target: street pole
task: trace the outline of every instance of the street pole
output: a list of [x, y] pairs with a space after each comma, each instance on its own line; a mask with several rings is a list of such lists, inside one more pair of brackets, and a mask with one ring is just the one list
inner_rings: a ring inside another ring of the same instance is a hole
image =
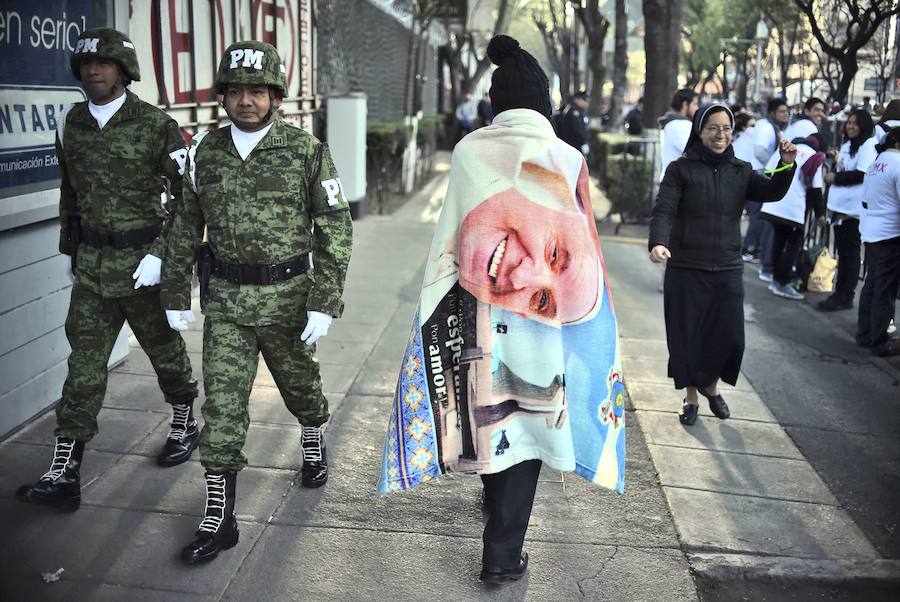
[[762, 63], [763, 51], [762, 40], [759, 40], [757, 54], [756, 74], [754, 90], [754, 100], [758, 102], [760, 99], [760, 82], [762, 74]]
[[768, 40], [769, 30], [762, 15], [761, 15], [756, 27], [757, 52], [756, 69], [756, 75], [754, 91], [754, 99], [757, 103], [761, 100], [760, 95], [761, 90], [762, 68], [763, 50], [765, 42]]

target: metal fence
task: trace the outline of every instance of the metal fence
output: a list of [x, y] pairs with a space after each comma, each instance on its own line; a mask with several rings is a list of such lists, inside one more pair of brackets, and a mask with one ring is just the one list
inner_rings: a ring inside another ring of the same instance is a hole
[[646, 223], [651, 216], [658, 186], [659, 154], [659, 140], [654, 138], [643, 138], [634, 137], [625, 142], [621, 153], [611, 153], [606, 158], [604, 185], [611, 204], [610, 214], [618, 214], [620, 218], [615, 230], [617, 235], [622, 225], [629, 223]]

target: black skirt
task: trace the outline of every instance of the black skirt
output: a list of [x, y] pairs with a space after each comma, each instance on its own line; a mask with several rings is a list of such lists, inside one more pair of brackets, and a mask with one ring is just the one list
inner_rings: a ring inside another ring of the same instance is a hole
[[666, 270], [664, 284], [664, 311], [669, 354], [668, 375], [674, 379], [676, 389], [687, 387], [708, 387], [716, 378], [735, 386], [739, 373], [745, 344], [743, 306], [743, 269], [726, 270], [717, 272], [668, 266]]

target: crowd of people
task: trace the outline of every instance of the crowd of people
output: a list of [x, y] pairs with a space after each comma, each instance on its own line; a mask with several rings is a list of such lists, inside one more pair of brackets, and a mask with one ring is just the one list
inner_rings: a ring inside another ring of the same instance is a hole
[[[744, 261], [759, 263], [759, 278], [770, 283], [772, 293], [795, 301], [805, 298], [797, 289], [801, 281], [798, 266], [804, 241], [833, 243], [838, 265], [831, 294], [815, 306], [823, 313], [853, 309], [861, 270], [865, 264], [866, 279], [874, 275], [871, 244], [896, 238], [900, 233], [894, 224], [900, 219], [900, 194], [894, 194], [893, 211], [884, 206], [876, 213], [869, 209], [867, 183], [874, 169], [890, 171], [891, 163], [875, 162], [893, 147], [886, 137], [893, 127], [900, 125], [900, 99], [892, 100], [875, 118], [865, 107], [851, 107], [828, 116], [824, 100], [813, 97], [805, 101], [800, 112], [791, 119], [787, 102], [779, 97], [769, 101], [765, 118], [759, 120], [753, 128], [741, 133], [735, 143], [735, 151], [756, 167], [771, 167], [776, 139], [785, 138], [800, 146], [796, 182], [784, 199], [764, 208], [748, 207], [750, 221], [742, 248]], [[898, 354], [898, 344], [890, 338], [893, 309], [882, 336], [870, 337], [868, 330], [871, 302], [859, 303], [857, 343], [878, 355]], [[897, 295], [896, 278], [893, 293], [885, 298], [892, 301]], [[786, 233], [784, 220], [789, 218], [791, 233]], [[840, 136], [839, 143], [829, 144], [837, 132]], [[861, 261], [864, 247], [866, 260]], [[807, 219], [811, 212], [816, 219]]]

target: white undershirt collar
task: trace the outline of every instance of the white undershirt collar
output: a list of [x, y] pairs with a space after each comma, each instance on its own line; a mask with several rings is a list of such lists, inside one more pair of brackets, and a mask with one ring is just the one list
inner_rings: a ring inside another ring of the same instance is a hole
[[102, 105], [98, 105], [91, 101], [88, 104], [89, 111], [97, 122], [100, 129], [103, 129], [116, 112], [122, 107], [126, 100], [128, 94], [122, 94], [121, 96], [110, 102]]
[[269, 131], [274, 123], [271, 123], [264, 128], [258, 131], [252, 132], [246, 132], [233, 125], [230, 128], [233, 142], [237, 151], [243, 160], [245, 160], [262, 139]]

